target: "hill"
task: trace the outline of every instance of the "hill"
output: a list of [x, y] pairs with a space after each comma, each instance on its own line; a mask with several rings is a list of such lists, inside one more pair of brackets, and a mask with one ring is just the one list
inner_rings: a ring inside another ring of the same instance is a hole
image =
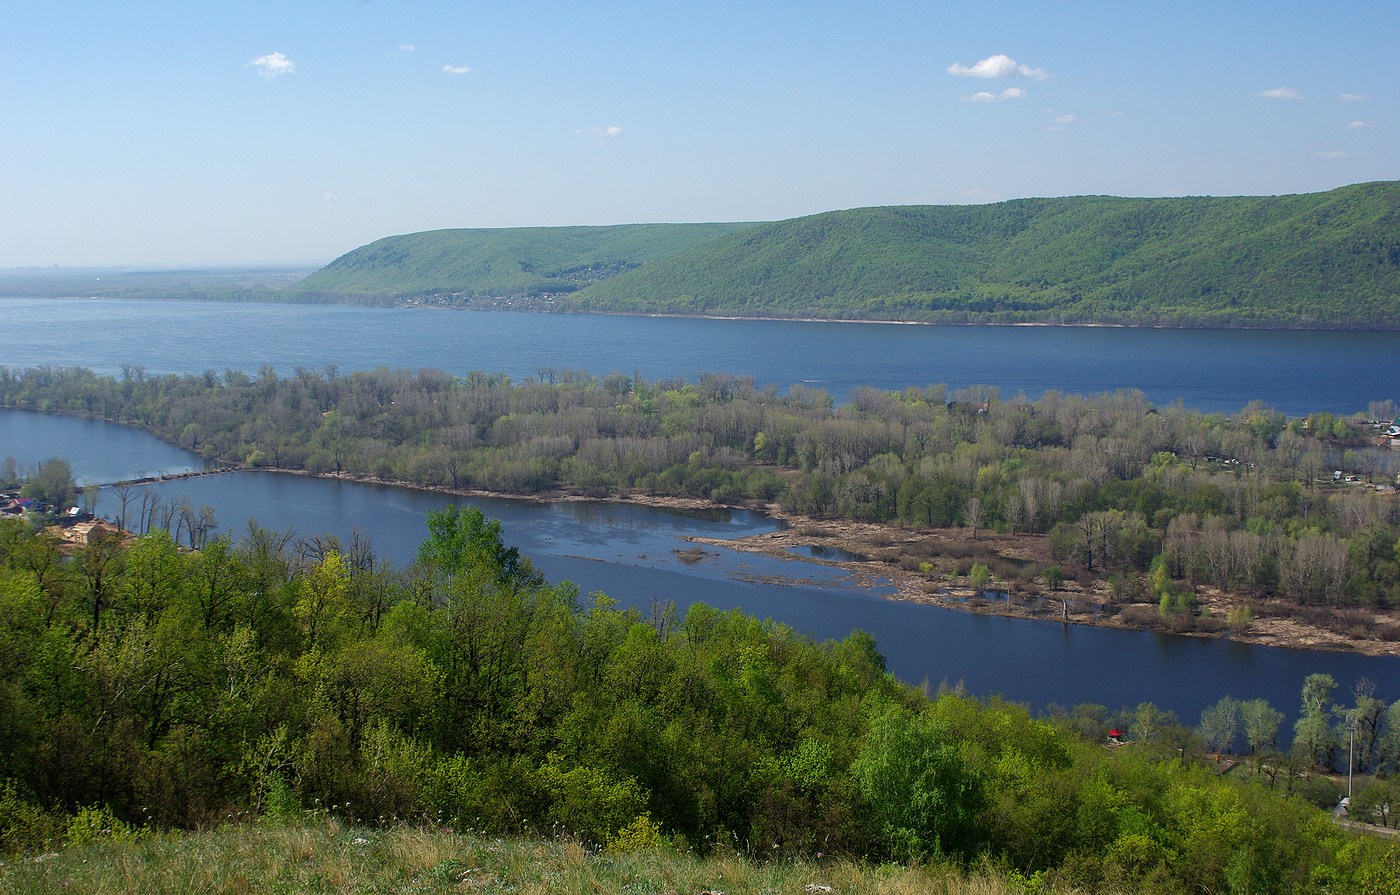
[[440, 230], [389, 237], [351, 251], [299, 283], [295, 290], [305, 293], [330, 293], [346, 296], [413, 297], [449, 295], [457, 299], [566, 293], [751, 225], [704, 222], [700, 224], [642, 224], [596, 227], [562, 227]]
[[1258, 198], [1139, 199], [1100, 197], [1019, 200], [992, 205], [897, 207], [854, 209], [783, 221], [724, 236], [593, 287], [575, 297], [579, 308], [598, 310], [922, 320], [938, 322], [1089, 322], [1186, 325], [1206, 324], [1392, 328], [1400, 324], [1400, 182], [1355, 185], [1321, 194]]
[[439, 231], [390, 237], [351, 252], [296, 286], [302, 298], [449, 296], [455, 302], [504, 297], [523, 299], [514, 306], [595, 311], [1001, 323], [1038, 322], [1358, 328], [1400, 327], [1400, 182], [1377, 182], [1315, 194], [1270, 197], [1158, 198], [1079, 197], [1019, 200], [990, 205], [881, 207], [843, 210], [766, 224], [680, 224]]

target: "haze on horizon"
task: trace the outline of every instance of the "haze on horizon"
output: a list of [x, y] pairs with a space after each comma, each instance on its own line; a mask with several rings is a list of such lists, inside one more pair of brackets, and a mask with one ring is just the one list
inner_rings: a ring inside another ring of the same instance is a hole
[[842, 4], [716, 2], [681, 9], [633, 2], [472, 6], [444, 0], [407, 4], [373, 0], [313, 0], [293, 5], [263, 1], [206, 6], [144, 1], [119, 5], [82, 0], [11, 8], [0, 46], [0, 267], [320, 264], [384, 235], [445, 228], [777, 219], [859, 206], [979, 203], [1034, 196], [1264, 195], [1321, 191], [1356, 182], [1400, 179], [1400, 55], [1394, 52], [1400, 4], [1371, 0], [1332, 7], [1296, 1], [1255, 10], [1194, 1], [1160, 8], [1091, 1], [1070, 6], [1012, 2], [989, 8], [896, 1], [861, 10]]

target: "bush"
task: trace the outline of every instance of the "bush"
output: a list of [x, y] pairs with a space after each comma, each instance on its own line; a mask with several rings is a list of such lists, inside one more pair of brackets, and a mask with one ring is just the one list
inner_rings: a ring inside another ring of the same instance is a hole
[[968, 574], [970, 585], [980, 591], [986, 587], [991, 579], [991, 573], [987, 566], [980, 563], [973, 563]]
[[41, 808], [20, 795], [15, 784], [12, 780], [0, 790], [0, 853], [43, 850], [56, 839], [59, 831], [58, 823]]

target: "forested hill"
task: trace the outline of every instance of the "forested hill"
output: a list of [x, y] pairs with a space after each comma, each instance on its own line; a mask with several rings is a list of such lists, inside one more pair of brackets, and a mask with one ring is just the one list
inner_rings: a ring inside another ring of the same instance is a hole
[[720, 223], [486, 229], [462, 229], [431, 231], [388, 237], [349, 252], [297, 285], [299, 292], [345, 296], [392, 297], [452, 296], [463, 299], [566, 293], [750, 225]]
[[713, 314], [820, 316], [958, 322], [1084, 322], [1369, 327], [1400, 327], [1400, 182], [1357, 185], [1319, 194], [1261, 198], [1136, 199], [1104, 197], [1017, 200], [993, 205], [894, 207], [849, 210], [784, 221], [719, 238], [589, 289], [576, 298], [585, 308]]
[[391, 237], [350, 253], [302, 283], [302, 290], [404, 296], [454, 292], [463, 297], [552, 295], [551, 307], [600, 311], [917, 320], [936, 322], [1094, 322], [1131, 324], [1391, 328], [1400, 327], [1400, 182], [1377, 182], [1315, 194], [1272, 197], [1156, 198], [1080, 197], [1020, 200], [977, 206], [913, 206], [853, 209], [758, 225], [638, 225], [629, 227], [446, 231]]

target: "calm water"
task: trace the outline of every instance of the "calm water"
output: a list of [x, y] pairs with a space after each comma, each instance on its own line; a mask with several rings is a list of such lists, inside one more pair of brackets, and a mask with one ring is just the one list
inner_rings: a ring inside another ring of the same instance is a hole
[[98, 484], [159, 474], [176, 474], [206, 469], [203, 459], [180, 448], [164, 443], [141, 431], [98, 421], [20, 411], [0, 411], [0, 459], [13, 456], [23, 468], [30, 468], [55, 456], [68, 459], [80, 485]]
[[[552, 580], [573, 580], [586, 593], [601, 589], [626, 604], [648, 609], [653, 599], [672, 600], [682, 609], [697, 600], [778, 620], [820, 638], [842, 638], [858, 627], [873, 633], [893, 672], [908, 682], [963, 682], [974, 695], [999, 695], [1034, 706], [1095, 702], [1115, 708], [1149, 700], [1175, 711], [1189, 724], [1222, 695], [1265, 699], [1291, 717], [1296, 711], [1303, 678], [1311, 672], [1330, 672], [1344, 689], [1362, 675], [1377, 681], [1381, 697], [1400, 697], [1400, 657], [1371, 657], [1283, 650], [1208, 640], [974, 615], [881, 599], [887, 588], [864, 589], [837, 570], [794, 559], [786, 561], [707, 547], [700, 562], [685, 564], [675, 552], [695, 546], [684, 536], [737, 537], [772, 529], [775, 522], [757, 513], [724, 511], [690, 514], [616, 504], [569, 503], [541, 504], [512, 500], [472, 500], [488, 515], [502, 520], [504, 534]], [[216, 506], [222, 529], [237, 536], [252, 516], [265, 526], [306, 535], [332, 533], [347, 541], [354, 528], [368, 534], [378, 553], [401, 565], [410, 562], [426, 532], [425, 515], [453, 498], [414, 490], [298, 476], [242, 472], [149, 485], [162, 499]], [[68, 445], [84, 445], [72, 458], [76, 472], [91, 477], [96, 468], [118, 477], [192, 466], [198, 458], [116, 425], [0, 411], [0, 434], [30, 428], [30, 437], [51, 440], [38, 451], [46, 457]], [[110, 464], [104, 446], [134, 437], [152, 448], [151, 456], [131, 455], [135, 466], [125, 470]], [[98, 510], [115, 513], [114, 495], [105, 494]]]
[[151, 373], [236, 369], [252, 372], [267, 363], [285, 375], [299, 366], [318, 371], [334, 363], [342, 372], [379, 367], [436, 368], [458, 375], [474, 370], [506, 373], [516, 380], [537, 376], [540, 368], [583, 369], [600, 376], [617, 370], [653, 379], [694, 376], [703, 371], [737, 373], [783, 389], [800, 382], [826, 389], [841, 399], [857, 384], [892, 389], [932, 384], [997, 386], [1008, 399], [1023, 390], [1032, 399], [1049, 390], [1085, 394], [1136, 387], [1161, 406], [1178, 399], [1198, 410], [1233, 412], [1257, 398], [1295, 417], [1320, 409], [1341, 414], [1366, 409], [1370, 401], [1400, 397], [1395, 358], [1400, 355], [1400, 332], [1372, 333], [1033, 327], [951, 327], [467, 312], [339, 306], [146, 301], [121, 299], [13, 299], [0, 299], [0, 364], [10, 367], [79, 365], [113, 375], [125, 364], [144, 366]]

